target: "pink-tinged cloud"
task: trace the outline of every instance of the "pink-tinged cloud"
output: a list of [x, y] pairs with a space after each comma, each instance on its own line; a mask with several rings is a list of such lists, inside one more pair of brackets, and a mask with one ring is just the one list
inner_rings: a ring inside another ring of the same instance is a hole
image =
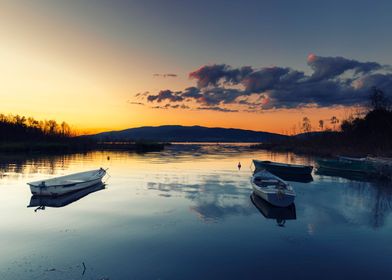
[[310, 63], [314, 62], [317, 58], [315, 54], [314, 53], [310, 53], [307, 58], [307, 62]]

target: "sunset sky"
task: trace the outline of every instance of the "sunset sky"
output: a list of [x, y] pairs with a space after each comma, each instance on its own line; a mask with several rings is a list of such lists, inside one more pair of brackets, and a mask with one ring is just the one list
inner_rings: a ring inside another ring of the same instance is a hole
[[0, 1], [0, 92], [1, 102], [0, 113], [32, 116], [38, 119], [53, 119], [67, 122], [84, 133], [151, 125], [177, 124], [216, 127], [228, 127], [289, 133], [307, 115], [316, 129], [319, 119], [328, 119], [335, 115], [342, 120], [359, 106], [365, 106], [371, 86], [378, 86], [388, 95], [392, 95], [392, 70], [391, 1], [187, 1], [48, 1]]

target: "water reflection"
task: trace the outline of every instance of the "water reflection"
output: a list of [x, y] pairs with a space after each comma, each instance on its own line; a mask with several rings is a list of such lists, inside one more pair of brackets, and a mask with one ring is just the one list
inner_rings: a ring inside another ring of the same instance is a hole
[[252, 214], [252, 210], [247, 199], [250, 191], [249, 185], [234, 184], [232, 180], [220, 178], [216, 176], [203, 176], [205, 177], [200, 177], [201, 181], [199, 184], [187, 184], [174, 182], [170, 183], [150, 182], [147, 183], [147, 189], [158, 191], [158, 195], [168, 198], [181, 196], [193, 202], [189, 209], [196, 214], [196, 216], [204, 222], [217, 222], [224, 219], [229, 216], [242, 215], [246, 216]]
[[363, 224], [367, 224], [371, 227], [375, 229], [381, 228], [385, 225], [386, 219], [392, 211], [392, 185], [389, 183], [378, 183], [376, 186], [375, 183], [357, 182], [350, 182], [348, 188], [345, 188], [344, 195], [345, 212], [352, 222]]
[[69, 162], [76, 159], [82, 155], [80, 154], [75, 154], [71, 155], [7, 155], [1, 155], [0, 160], [0, 173], [14, 178], [23, 177], [24, 175], [38, 173], [43, 172], [46, 174], [55, 174], [57, 170], [62, 169], [67, 169], [69, 166]]
[[316, 174], [322, 176], [323, 176], [337, 177], [349, 180], [364, 181], [371, 181], [371, 179], [365, 174], [357, 172], [344, 171], [334, 170], [322, 168], [318, 168], [315, 173]]
[[250, 197], [253, 204], [261, 213], [265, 218], [270, 219], [275, 219], [277, 223], [278, 226], [284, 226], [286, 222], [286, 220], [296, 220], [296, 211], [295, 204], [291, 204], [290, 206], [286, 207], [277, 207], [270, 204], [261, 198], [259, 197], [253, 192]]
[[28, 207], [38, 207], [33, 211], [41, 210], [45, 210], [46, 207], [53, 207], [58, 208], [63, 207], [75, 202], [88, 195], [95, 192], [105, 189], [105, 184], [101, 183], [95, 185], [88, 188], [84, 189], [57, 197], [41, 196], [37, 196], [35, 195], [31, 197]]
[[[1, 240], [5, 240], [0, 252], [0, 279], [79, 279], [83, 269], [82, 262], [86, 263], [85, 279], [170, 279], [175, 278], [200, 279], [215, 278], [238, 279], [251, 279], [256, 276], [248, 267], [257, 267], [264, 262], [263, 277], [278, 279], [320, 279], [319, 264], [329, 264], [324, 279], [359, 278], [363, 275], [375, 275], [383, 279], [390, 271], [389, 258], [392, 254], [391, 239], [392, 222], [391, 207], [392, 188], [377, 182], [367, 182], [332, 176], [314, 175], [312, 183], [292, 182], [297, 195], [294, 209], [275, 209], [263, 201], [248, 198], [252, 192], [250, 181], [252, 159], [267, 159], [280, 162], [312, 164], [314, 160], [287, 153], [274, 153], [266, 151], [255, 151], [240, 147], [233, 150], [225, 147], [185, 147], [185, 152], [174, 145], [163, 152], [140, 154], [121, 152], [96, 152], [74, 155], [0, 159], [0, 170], [4, 173], [0, 180], [0, 209], [2, 220]], [[110, 188], [102, 192], [98, 190], [78, 202], [84, 195], [44, 200], [33, 200], [26, 182], [53, 175], [66, 174], [100, 167], [110, 167]], [[57, 209], [51, 208], [42, 215], [38, 215], [25, 205], [30, 198], [31, 207], [64, 207]], [[285, 223], [286, 230], [276, 226]], [[282, 263], [288, 264], [287, 269], [282, 269]], [[243, 167], [238, 171], [238, 161]], [[342, 275], [346, 271], [351, 275]]]
[[280, 174], [274, 174], [276, 175], [282, 179], [286, 181], [296, 182], [305, 183], [309, 183], [313, 181], [313, 177], [310, 173], [310, 175], [298, 175]]
[[[312, 174], [302, 175], [289, 174], [276, 171], [273, 171], [275, 172], [271, 172], [275, 175], [286, 181], [295, 182], [305, 183], [309, 183], [313, 181], [314, 180]], [[263, 169], [255, 169], [253, 172], [253, 174], [255, 174], [260, 171], [265, 170]]]

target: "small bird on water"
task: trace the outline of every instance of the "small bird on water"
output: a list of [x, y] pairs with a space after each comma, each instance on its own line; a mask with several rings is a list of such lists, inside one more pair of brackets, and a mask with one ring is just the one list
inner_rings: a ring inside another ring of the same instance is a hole
[[239, 161], [238, 166], [239, 171], [241, 168], [241, 163]]

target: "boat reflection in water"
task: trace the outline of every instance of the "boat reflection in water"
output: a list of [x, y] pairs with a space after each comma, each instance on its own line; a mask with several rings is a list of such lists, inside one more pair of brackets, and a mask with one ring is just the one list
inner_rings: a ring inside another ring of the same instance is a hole
[[66, 206], [92, 193], [105, 189], [105, 183], [99, 183], [92, 186], [81, 190], [70, 193], [60, 196], [54, 197], [33, 195], [30, 200], [30, 204], [26, 207], [38, 207], [34, 211], [41, 210], [45, 210], [45, 207], [53, 207], [58, 208]]
[[[296, 182], [303, 183], [309, 183], [313, 181], [313, 177], [312, 174], [289, 174], [282, 172], [280, 172], [275, 170], [272, 172], [271, 173], [286, 181]], [[253, 174], [255, 174], [260, 171], [265, 169], [255, 168]]]
[[252, 202], [255, 206], [262, 214], [265, 218], [270, 219], [276, 219], [277, 225], [283, 227], [285, 224], [286, 220], [295, 220], [296, 218], [296, 212], [295, 205], [294, 203], [287, 207], [277, 207], [272, 205], [266, 201], [259, 197], [253, 192], [252, 193], [250, 197]]
[[313, 181], [313, 178], [311, 174], [301, 175], [290, 174], [276, 173], [276, 171], [274, 175], [275, 175], [282, 179], [286, 181], [296, 182], [303, 183], [309, 183]]
[[314, 174], [324, 176], [337, 177], [349, 180], [358, 181], [371, 181], [372, 178], [364, 173], [357, 172], [353, 171], [341, 170], [336, 170], [328, 169], [321, 167], [319, 167]]

